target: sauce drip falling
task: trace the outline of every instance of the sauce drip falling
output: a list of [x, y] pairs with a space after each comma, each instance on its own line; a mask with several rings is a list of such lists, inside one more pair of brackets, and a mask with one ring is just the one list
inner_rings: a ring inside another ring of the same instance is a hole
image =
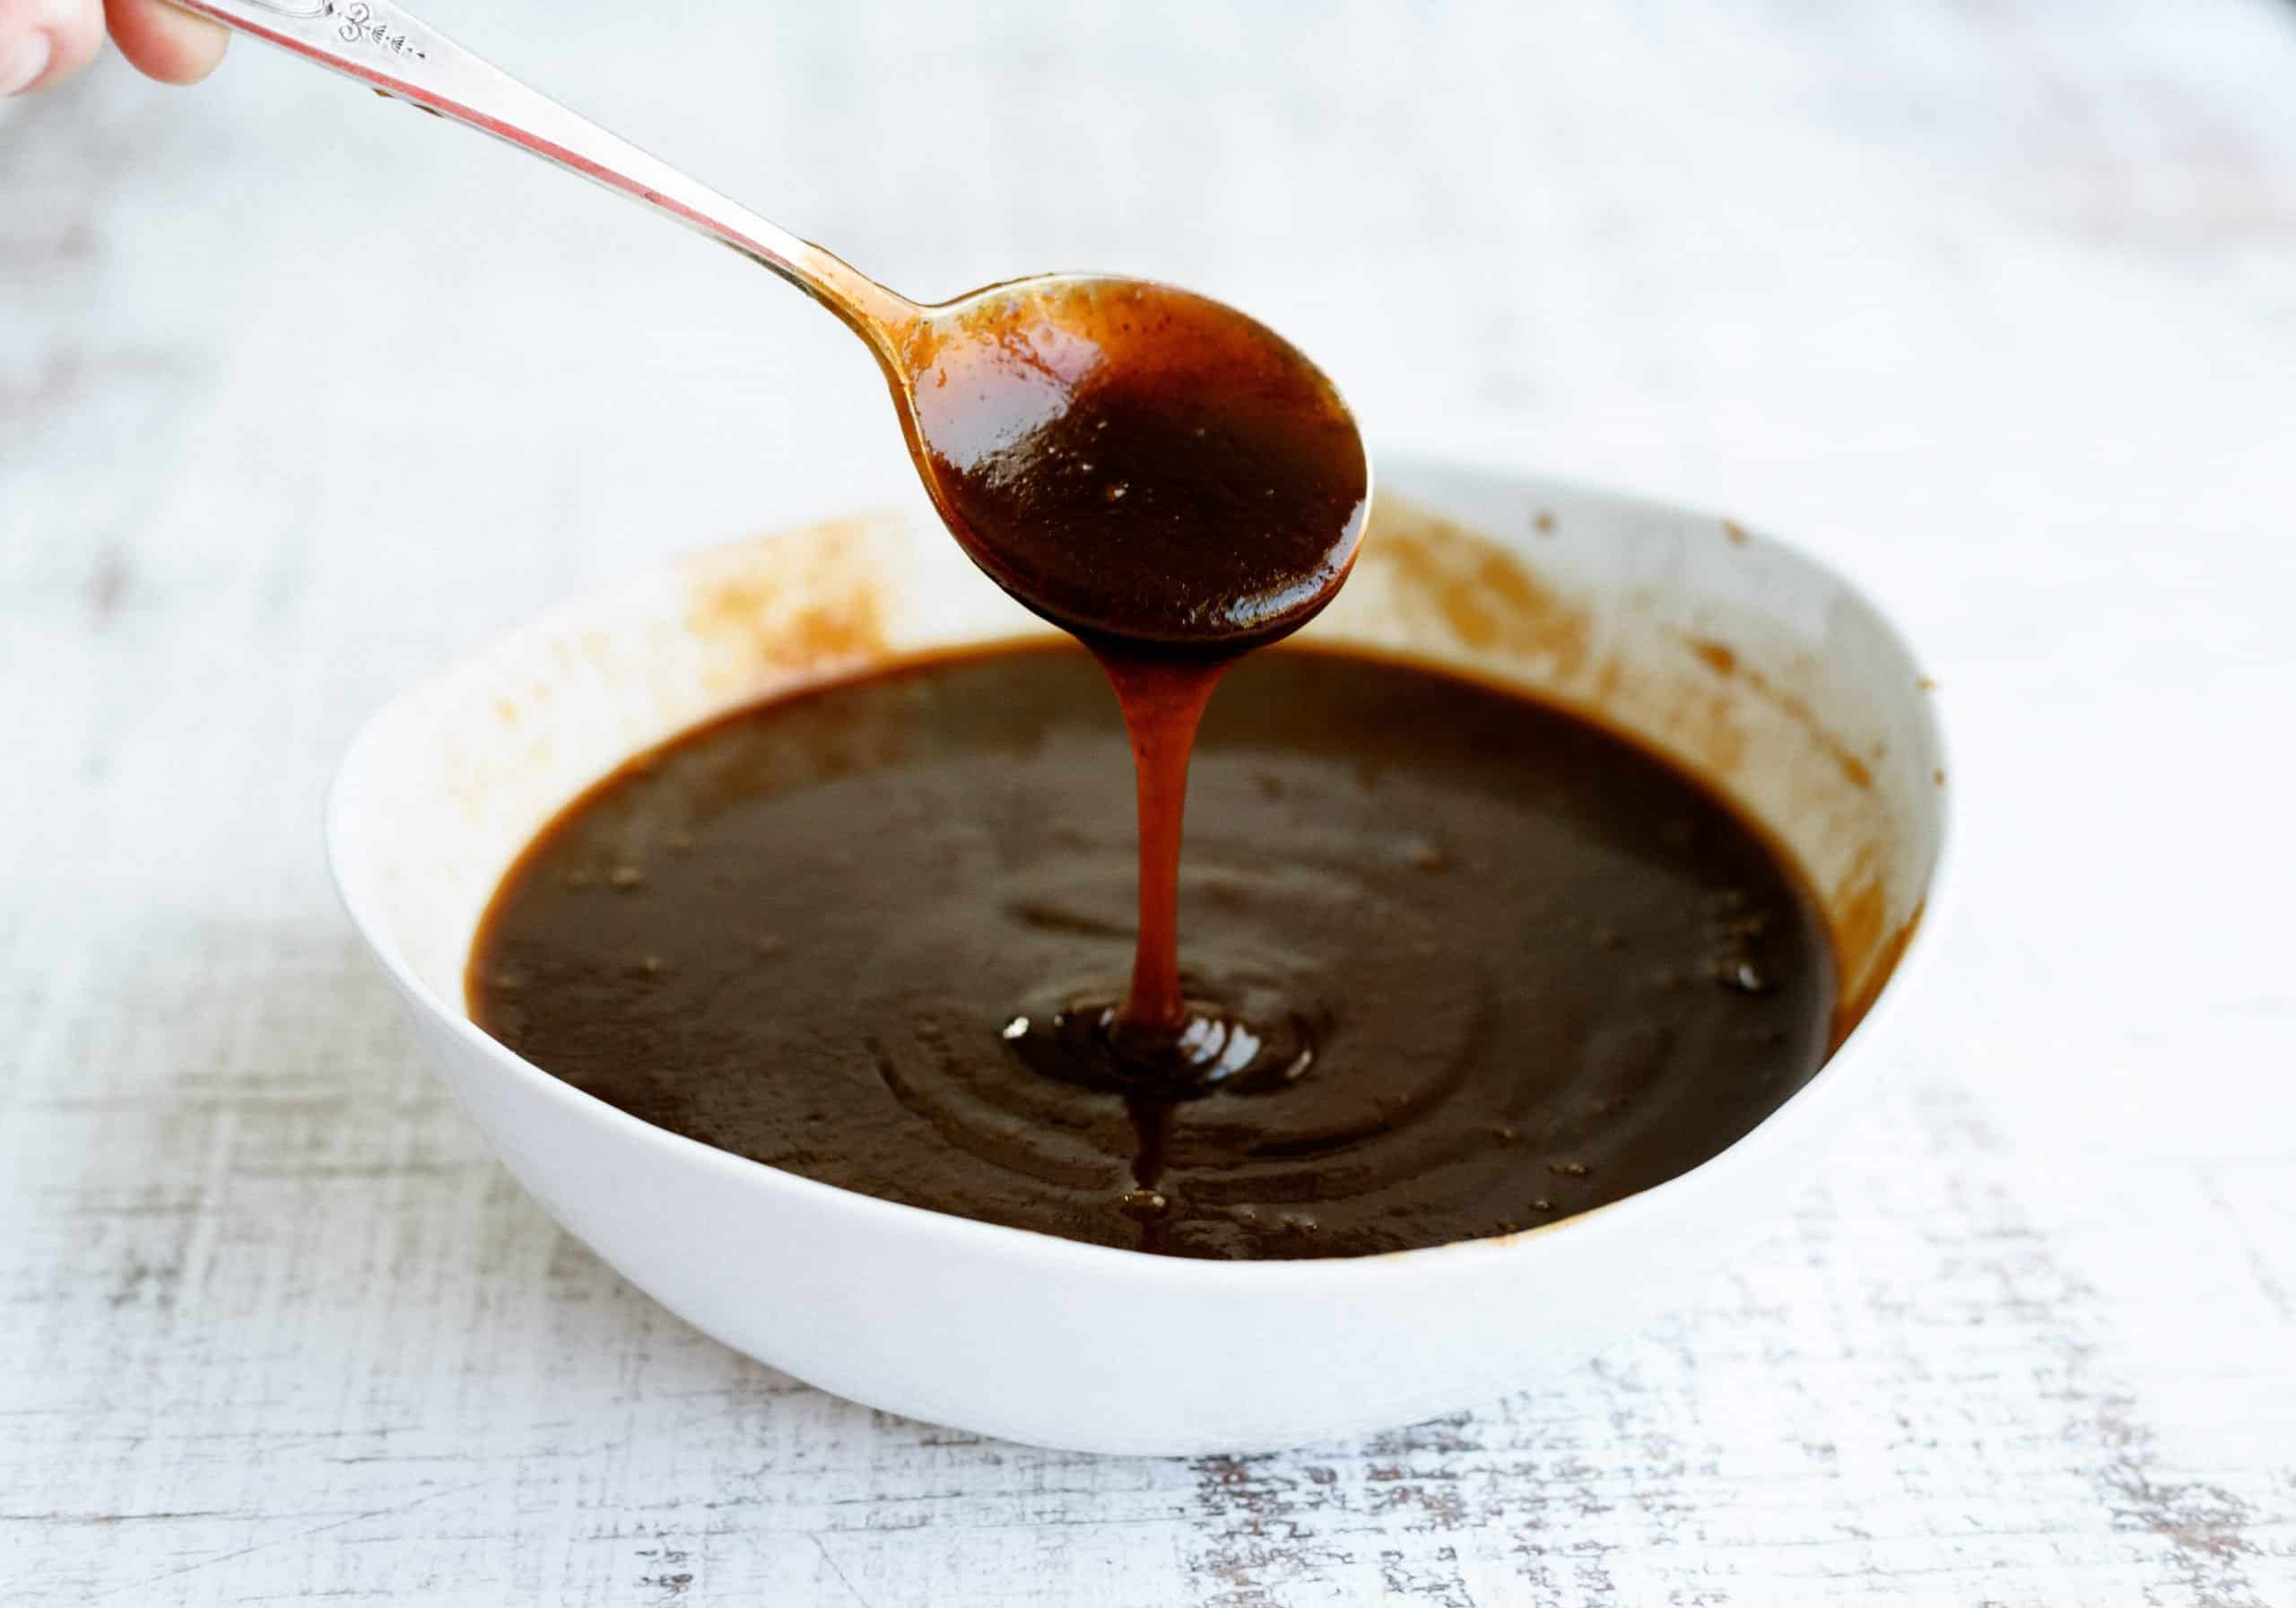
[[974, 561], [1022, 603], [1077, 637], [1102, 664], [1122, 709], [1135, 766], [1139, 842], [1138, 940], [1130, 983], [1119, 1002], [1075, 1001], [1066, 1013], [1131, 1072], [1129, 1099], [1143, 1104], [1141, 1186], [1155, 1182], [1159, 1103], [1233, 1071], [1238, 1046], [1257, 1036], [1216, 1000], [1187, 998], [1178, 961], [1178, 872], [1188, 768], [1196, 726], [1222, 673], [1239, 656], [1295, 630], [1331, 601], [1352, 561], [1367, 511], [1370, 473], [1358, 430], [1335, 387], [1300, 352], [1264, 327], [1215, 301], [1144, 282], [1091, 280], [1031, 285], [921, 333], [912, 352], [914, 449], [947, 522]]

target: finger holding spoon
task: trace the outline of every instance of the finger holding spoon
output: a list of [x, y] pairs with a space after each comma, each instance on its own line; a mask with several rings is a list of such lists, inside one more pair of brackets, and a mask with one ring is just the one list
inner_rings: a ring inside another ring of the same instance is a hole
[[144, 74], [161, 82], [178, 85], [196, 83], [210, 74], [222, 59], [230, 34], [213, 22], [159, 0], [103, 0], [109, 31], [124, 56]]

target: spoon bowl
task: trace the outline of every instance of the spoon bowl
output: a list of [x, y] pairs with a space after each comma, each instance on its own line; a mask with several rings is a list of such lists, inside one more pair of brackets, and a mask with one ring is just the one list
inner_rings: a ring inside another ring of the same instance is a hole
[[1328, 604], [1352, 563], [1370, 502], [1370, 466], [1354, 421], [1334, 384], [1299, 351], [1264, 326], [1222, 303], [1169, 286], [1115, 275], [1047, 275], [991, 287], [920, 314], [899, 343], [894, 387], [917, 465], [938, 511], [974, 563], [1028, 608], [1089, 641], [1225, 657], [1289, 634]]

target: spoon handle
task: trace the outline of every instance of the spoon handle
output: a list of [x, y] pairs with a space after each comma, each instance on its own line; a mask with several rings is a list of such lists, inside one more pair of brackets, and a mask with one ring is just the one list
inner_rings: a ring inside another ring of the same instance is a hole
[[914, 317], [917, 308], [830, 253], [781, 229], [514, 79], [388, 0], [174, 0], [187, 9], [538, 155], [719, 240], [777, 273], [828, 308], [888, 359], [900, 327]]

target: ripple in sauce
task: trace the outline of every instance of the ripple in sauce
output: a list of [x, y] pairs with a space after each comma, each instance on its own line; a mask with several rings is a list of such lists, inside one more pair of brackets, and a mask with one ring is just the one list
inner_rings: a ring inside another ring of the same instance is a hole
[[744, 711], [637, 761], [568, 808], [513, 868], [483, 924], [467, 978], [472, 1013], [486, 1030], [544, 1069], [639, 1117], [751, 1159], [892, 1201], [1101, 1245], [1220, 1259], [1338, 1256], [1412, 1248], [1533, 1228], [1619, 1198], [1703, 1162], [1752, 1128], [1809, 1078], [1825, 1056], [1836, 987], [1827, 936], [1796, 878], [1761, 840], [1693, 780], [1590, 723], [1428, 667], [1299, 648], [1255, 656], [1231, 671], [1198, 737], [1186, 865], [1187, 1046], [1160, 1063], [1124, 1053], [1107, 1030], [1135, 957], [1135, 842], [1126, 740], [1099, 668], [1076, 651], [1030, 648], [924, 661]]

